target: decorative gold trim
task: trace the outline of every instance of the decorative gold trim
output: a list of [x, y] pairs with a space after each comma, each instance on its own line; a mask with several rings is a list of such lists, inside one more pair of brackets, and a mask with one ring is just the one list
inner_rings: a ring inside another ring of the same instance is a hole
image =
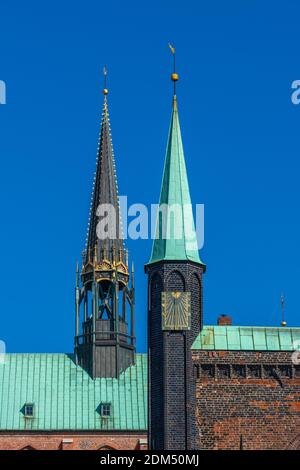
[[111, 282], [113, 280], [110, 278], [96, 278], [96, 282], [109, 281]]
[[[103, 278], [99, 277], [101, 278], [96, 278], [96, 282], [99, 283], [103, 281], [107, 281], [112, 282], [112, 278]], [[124, 282], [123, 280], [119, 279], [118, 278], [118, 282], [124, 285], [125, 286], [127, 286], [128, 282]]]
[[115, 269], [118, 271], [123, 273], [128, 274], [128, 267], [124, 262], [120, 261], [117, 264], [116, 262]]
[[100, 263], [95, 264], [95, 270], [98, 271], [107, 271], [112, 270], [113, 267], [111, 262], [107, 259], [103, 259]]
[[87, 272], [87, 271], [89, 267], [92, 272], [94, 267], [93, 265], [89, 260], [82, 268], [82, 272], [81, 272], [82, 274]]

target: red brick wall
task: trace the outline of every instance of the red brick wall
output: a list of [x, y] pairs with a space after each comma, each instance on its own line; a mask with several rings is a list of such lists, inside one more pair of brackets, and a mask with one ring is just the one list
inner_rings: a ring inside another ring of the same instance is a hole
[[16, 433], [13, 432], [9, 433], [0, 433], [0, 450], [26, 450], [26, 446], [37, 450], [101, 450], [101, 448], [109, 448], [117, 450], [134, 450], [147, 448], [147, 435], [142, 433], [138, 434], [113, 434], [81, 433], [28, 433], [24, 432]]
[[[300, 449], [300, 370], [291, 363], [291, 352], [198, 351], [193, 353], [196, 382], [198, 438], [199, 447], [203, 449], [238, 449], [242, 446], [243, 450], [266, 449]], [[271, 374], [275, 371], [276, 377]]]

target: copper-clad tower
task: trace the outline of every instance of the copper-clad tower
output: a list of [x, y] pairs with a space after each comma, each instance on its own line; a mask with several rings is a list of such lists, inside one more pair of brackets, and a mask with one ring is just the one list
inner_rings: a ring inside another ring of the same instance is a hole
[[[177, 76], [174, 59], [174, 70], [171, 76], [174, 87], [172, 111], [158, 211], [156, 233], [149, 262], [145, 265], [145, 270], [148, 275], [148, 344], [149, 390], [148, 394], [149, 446], [151, 450], [189, 450], [197, 448], [196, 402], [196, 396], [191, 347], [201, 330], [203, 318], [202, 297], [202, 277], [206, 267], [199, 257], [197, 240], [183, 146], [179, 121], [176, 91]], [[172, 53], [175, 54], [175, 49], [171, 46]]]

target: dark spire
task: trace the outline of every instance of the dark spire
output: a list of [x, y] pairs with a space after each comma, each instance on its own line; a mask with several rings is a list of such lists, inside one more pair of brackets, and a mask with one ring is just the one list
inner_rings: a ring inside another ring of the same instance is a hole
[[[111, 134], [107, 100], [108, 89], [104, 87], [104, 101], [101, 126], [93, 191], [89, 221], [86, 251], [84, 257], [84, 264], [98, 262], [107, 259], [112, 263], [121, 261], [126, 262], [125, 258], [123, 238], [121, 226], [117, 180], [116, 176], [114, 156]], [[109, 237], [105, 239], [97, 237], [97, 225], [104, 218], [110, 224], [106, 227], [112, 230]], [[106, 211], [99, 213], [99, 208], [105, 204], [110, 205], [115, 211], [111, 214], [112, 218], [108, 218]]]
[[75, 312], [76, 316], [75, 327], [75, 352], [76, 362], [89, 372], [92, 377], [118, 377], [121, 372], [135, 362], [134, 308], [134, 282], [129, 283], [130, 277], [128, 270], [128, 257], [124, 247], [124, 242], [122, 234], [118, 192], [107, 102], [106, 69], [104, 69], [104, 102], [95, 176], [94, 178], [92, 199], [86, 248], [83, 254], [83, 264], [80, 279], [77, 268], [75, 296]]

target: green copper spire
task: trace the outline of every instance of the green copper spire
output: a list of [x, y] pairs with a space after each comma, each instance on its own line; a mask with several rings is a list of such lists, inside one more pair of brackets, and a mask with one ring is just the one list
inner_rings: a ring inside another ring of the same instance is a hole
[[[199, 254], [189, 188], [183, 148], [178, 113], [176, 95], [174, 94], [171, 120], [168, 139], [164, 170], [156, 229], [156, 237], [153, 243], [151, 258], [148, 264], [154, 263], [163, 260], [187, 260], [203, 264], [200, 259]], [[173, 73], [171, 77], [174, 82], [178, 80], [178, 75]]]

